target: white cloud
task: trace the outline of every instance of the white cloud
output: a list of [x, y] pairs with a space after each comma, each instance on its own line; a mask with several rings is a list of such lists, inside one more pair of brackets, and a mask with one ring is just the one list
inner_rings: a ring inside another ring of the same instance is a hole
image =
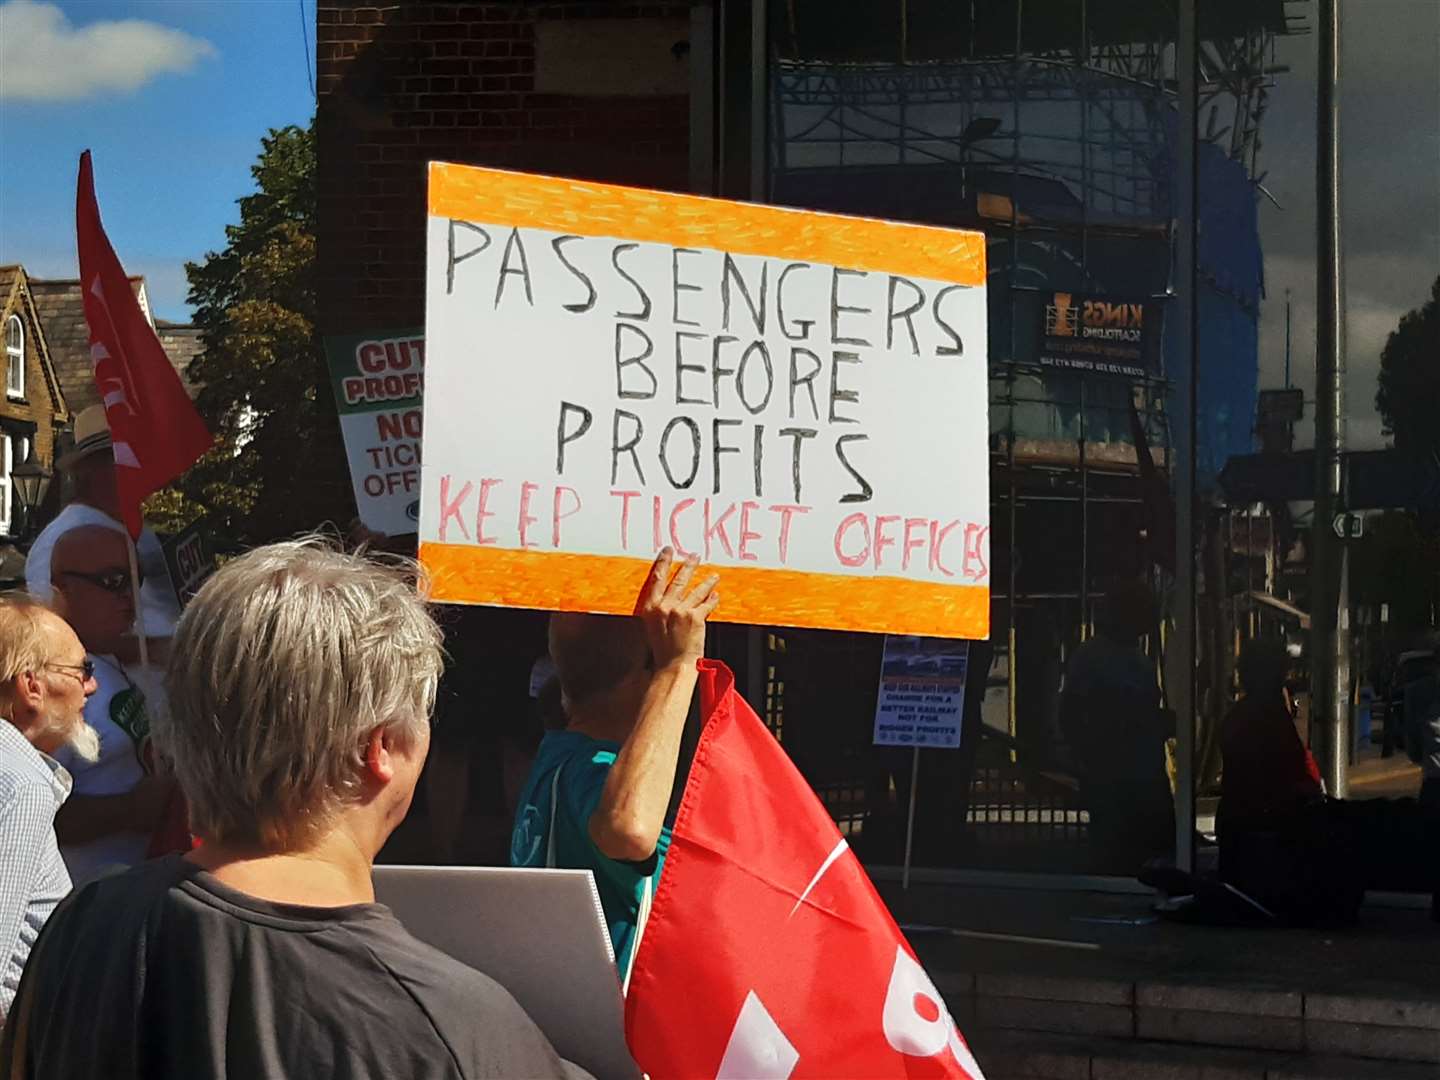
[[157, 23], [136, 19], [93, 22], [83, 26], [73, 25], [58, 5], [27, 0], [10, 0], [0, 5], [0, 99], [35, 101], [61, 101], [82, 99], [104, 91], [134, 91], [160, 75], [190, 72], [200, 60], [218, 55], [208, 41]]

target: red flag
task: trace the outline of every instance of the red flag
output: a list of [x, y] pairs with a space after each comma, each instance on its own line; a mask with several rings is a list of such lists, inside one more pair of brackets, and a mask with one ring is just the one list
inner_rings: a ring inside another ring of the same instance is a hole
[[94, 375], [111, 433], [121, 516], [133, 539], [141, 534], [141, 501], [180, 475], [211, 447], [213, 440], [137, 300], [126, 274], [104, 232], [95, 195], [90, 152], [81, 155], [76, 205], [79, 270]]
[[700, 677], [702, 715], [706, 717], [656, 896], [635, 958], [626, 1004], [626, 1038], [638, 1064], [649, 1076], [760, 1080], [818, 1077], [940, 1077], [984, 1080], [942, 1000], [838, 829], [788, 758], [734, 688], [733, 674], [722, 664], [703, 660]]

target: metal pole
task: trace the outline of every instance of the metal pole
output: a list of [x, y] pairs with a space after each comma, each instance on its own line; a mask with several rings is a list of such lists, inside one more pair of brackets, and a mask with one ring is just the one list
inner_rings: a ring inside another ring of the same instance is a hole
[[716, 174], [715, 133], [716, 97], [715, 93], [716, 63], [715, 7], [710, 4], [696, 4], [690, 11], [690, 103], [689, 176], [691, 192], [698, 194], [714, 194]]
[[1344, 381], [1345, 370], [1340, 243], [1338, 110], [1339, 90], [1339, 0], [1318, 0], [1317, 171], [1317, 327], [1315, 437], [1315, 511], [1312, 526], [1312, 720], [1319, 724], [1322, 774], [1330, 794], [1342, 798], [1348, 786], [1348, 699], [1342, 687], [1348, 682], [1348, 659], [1340, 609], [1342, 597], [1343, 541], [1333, 532], [1333, 521], [1343, 510], [1342, 462], [1345, 442]]
[[1079, 453], [1081, 531], [1080, 540], [1081, 550], [1079, 612], [1080, 631], [1079, 636], [1081, 641], [1086, 640], [1089, 608], [1088, 598], [1090, 577], [1088, 545], [1089, 533], [1088, 498], [1088, 479], [1086, 445], [1087, 434], [1086, 415], [1086, 386], [1085, 375], [1080, 373]]
[[908, 891], [911, 865], [913, 834], [916, 805], [916, 797], [918, 778], [919, 746], [915, 745], [913, 752], [911, 779], [910, 784], [905, 846], [902, 873], [902, 891]]
[[1284, 387], [1288, 390], [1292, 387], [1291, 366], [1291, 313], [1291, 292], [1287, 287], [1286, 296], [1284, 371]]
[[[749, 198], [755, 202], [764, 202], [767, 194], [768, 80], [767, 4], [752, 0], [751, 8], [750, 171]], [[767, 673], [765, 669], [765, 628], [751, 625], [747, 629], [747, 693], [750, 703], [766, 707]]]
[[1193, 520], [1195, 496], [1196, 378], [1198, 369], [1196, 239], [1198, 208], [1198, 148], [1199, 126], [1198, 70], [1198, 0], [1180, 0], [1177, 52], [1180, 122], [1178, 129], [1177, 170], [1175, 188], [1177, 316], [1179, 320], [1180, 368], [1174, 375], [1177, 420], [1172, 429], [1176, 450], [1173, 477], [1175, 496], [1174, 648], [1179, 670], [1170, 698], [1177, 720], [1176, 749], [1176, 865], [1183, 869], [1193, 869], [1194, 807], [1196, 715], [1195, 706], [1196, 637]]
[[752, 0], [751, 6], [750, 129], [751, 138], [750, 153], [750, 200], [764, 203], [767, 194], [768, 70], [767, 4]]
[[139, 662], [142, 667], [149, 668], [149, 660], [144, 613], [142, 608], [141, 587], [136, 546], [135, 540], [130, 537], [127, 528], [126, 536], [131, 588], [136, 620], [135, 625], [138, 647]]

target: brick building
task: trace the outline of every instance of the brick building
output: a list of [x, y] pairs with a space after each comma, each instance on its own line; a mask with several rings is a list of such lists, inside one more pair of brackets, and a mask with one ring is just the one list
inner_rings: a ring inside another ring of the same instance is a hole
[[[1256, 373], [1254, 188], [1240, 152], [1184, 135], [1175, 14], [1113, 0], [1031, 3], [1020, 0], [714, 0], [708, 3], [374, 3], [322, 0], [317, 3], [319, 330], [328, 336], [422, 325], [427, 162], [444, 160], [968, 229], [987, 234], [992, 639], [973, 647], [961, 751], [928, 757], [919, 772], [914, 858], [935, 869], [1112, 872], [1131, 858], [1091, 840], [1088, 806], [1057, 716], [1064, 673], [1111, 581], [1162, 578], [1165, 507], [1148, 505], [1140, 483], [1142, 444], [1155, 464], [1185, 465], [1171, 438], [1170, 387], [1206, 355], [1206, 407], [1196, 410], [1199, 473], [1248, 448]], [[900, 862], [911, 763], [872, 745], [875, 695], [881, 666], [880, 636], [718, 627], [714, 640], [865, 860], [889, 866]], [[1125, 374], [1056, 366], [1043, 347], [1047, 303], [1069, 294], [1154, 301], [1155, 348]], [[1216, 4], [1204, 33], [1221, 56], [1289, 32], [1282, 0]], [[1183, 765], [1175, 789], [1174, 852], [1190, 850], [1194, 778]], [[1178, 201], [1186, 154], [1206, 161], [1204, 212], [1188, 216]], [[1208, 306], [1195, 335], [1162, 313], [1190, 290]], [[1207, 249], [1200, 275], [1179, 254], [1196, 235], [1222, 236], [1218, 215], [1234, 227]], [[1234, 79], [1236, 114], [1260, 116], [1264, 87]], [[1190, 712], [1188, 681], [1175, 674], [1176, 711]], [[1202, 280], [1238, 282], [1232, 296], [1199, 289]], [[1245, 129], [1236, 146], [1258, 147], [1258, 127]], [[1195, 731], [1185, 726], [1177, 745], [1194, 748]]]
[[676, 190], [691, 188], [691, 7], [686, 4], [597, 3], [560, 5], [500, 3], [380, 5], [342, 0], [319, 0], [317, 12], [320, 328], [326, 334], [421, 324], [424, 316], [424, 237], [427, 161], [444, 160]]
[[24, 525], [22, 511], [11, 480], [12, 469], [26, 461], [33, 449], [35, 460], [47, 469], [53, 468], [57, 440], [71, 419], [71, 409], [53, 363], [46, 325], [32, 283], [21, 266], [0, 266], [0, 321], [5, 333], [6, 373], [5, 394], [0, 400], [0, 536], [16, 535]]
[[[50, 470], [67, 445], [74, 416], [84, 408], [101, 403], [94, 380], [80, 281], [76, 279], [40, 279], [29, 276], [20, 265], [0, 267], [0, 294], [5, 300], [4, 318], [7, 348], [7, 394], [0, 408], [0, 432], [6, 440], [0, 447], [0, 536], [10, 535], [20, 523], [9, 479], [10, 469], [23, 462], [33, 444], [37, 462]], [[129, 280], [143, 311], [155, 329], [167, 356], [193, 397], [195, 386], [188, 376], [188, 365], [204, 350], [197, 327], [154, 319], [144, 277], [132, 276]], [[63, 482], [54, 482], [36, 516], [41, 522], [56, 514], [67, 496]], [[23, 354], [23, 370], [17, 359]]]

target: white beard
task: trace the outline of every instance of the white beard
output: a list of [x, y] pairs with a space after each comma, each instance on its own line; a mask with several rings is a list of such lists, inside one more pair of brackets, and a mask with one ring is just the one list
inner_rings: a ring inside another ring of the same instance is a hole
[[100, 737], [98, 731], [90, 725], [82, 721], [80, 725], [73, 733], [68, 740], [68, 744], [78, 758], [87, 764], [95, 764], [99, 759], [101, 750]]

